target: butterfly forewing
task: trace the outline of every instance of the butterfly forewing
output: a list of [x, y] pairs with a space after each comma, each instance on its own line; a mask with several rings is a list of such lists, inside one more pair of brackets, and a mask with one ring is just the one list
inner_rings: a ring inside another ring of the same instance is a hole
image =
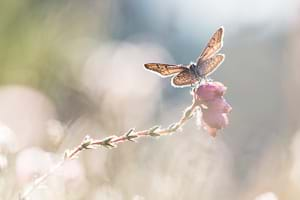
[[223, 27], [220, 27], [213, 35], [211, 39], [209, 41], [207, 45], [201, 54], [198, 58], [197, 61], [197, 65], [199, 65], [203, 62], [211, 57], [215, 54], [221, 49], [223, 45], [223, 41], [224, 29]]
[[197, 82], [197, 79], [195, 75], [191, 73], [189, 69], [187, 69], [181, 72], [177, 75], [172, 78], [172, 85], [176, 87], [181, 87], [193, 84], [193, 83]]
[[218, 54], [214, 56], [213, 57], [206, 60], [202, 63], [201, 63], [199, 67], [200, 75], [203, 76], [207, 76], [217, 69], [223, 61], [225, 57], [225, 55], [223, 54]]
[[163, 64], [161, 63], [148, 63], [144, 65], [146, 69], [150, 70], [159, 74], [162, 76], [169, 76], [173, 74], [181, 72], [187, 69], [187, 67], [180, 65]]

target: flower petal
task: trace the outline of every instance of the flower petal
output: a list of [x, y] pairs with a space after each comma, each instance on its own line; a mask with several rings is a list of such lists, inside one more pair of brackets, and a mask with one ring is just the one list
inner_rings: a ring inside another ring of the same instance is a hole
[[227, 88], [221, 83], [219, 82], [209, 82], [201, 85], [194, 91], [195, 99], [199, 101], [204, 102], [212, 100], [218, 97], [219, 97], [223, 96]]

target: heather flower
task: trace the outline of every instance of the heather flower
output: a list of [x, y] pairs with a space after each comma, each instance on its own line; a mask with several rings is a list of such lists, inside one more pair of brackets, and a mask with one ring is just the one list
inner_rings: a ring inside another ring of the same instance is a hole
[[201, 85], [197, 88], [196, 88], [194, 92], [196, 101], [200, 102], [198, 103], [203, 103], [208, 102], [224, 95], [227, 88], [221, 83], [219, 82], [208, 82], [206, 83]]
[[208, 131], [211, 136], [215, 137], [218, 130], [225, 128], [228, 124], [228, 118], [227, 114], [233, 109], [227, 102], [223, 96], [225, 94], [226, 88], [222, 83], [218, 82], [209, 82], [201, 85], [195, 89], [193, 94], [195, 103], [197, 105], [201, 108], [202, 113], [201, 120], [201, 124], [204, 129]]
[[207, 130], [210, 134], [211, 136], [215, 137], [218, 130], [224, 128], [228, 125], [228, 119], [227, 114], [223, 113], [214, 112], [209, 110], [203, 110], [202, 117], [202, 124], [203, 128]]
[[205, 105], [201, 107], [209, 108], [210, 112], [211, 111], [222, 113], [229, 113], [232, 109], [232, 108], [229, 104], [225, 99], [224, 97], [218, 97], [220, 98], [216, 98], [210, 101], [206, 102], [206, 105]]
[[[84, 137], [81, 143], [73, 149], [65, 151], [63, 159], [51, 168], [45, 174], [42, 174], [44, 172], [46, 167], [52, 164], [52, 160], [50, 158], [50, 154], [39, 149], [27, 149], [17, 154], [16, 167], [17, 180], [22, 184], [26, 183], [29, 180], [36, 174], [40, 174], [39, 178], [35, 179], [31, 185], [20, 195], [21, 199], [25, 199], [54, 172], [54, 171], [63, 166], [62, 171], [66, 182], [77, 190], [75, 191], [82, 190], [82, 188], [77, 189], [78, 185], [82, 185], [77, 180], [85, 181], [85, 172], [79, 162], [75, 162], [66, 164], [66, 162], [75, 158], [81, 151], [89, 149], [98, 149], [99, 147], [116, 148], [119, 143], [127, 142], [129, 141], [134, 142], [143, 137], [157, 137], [171, 134], [181, 129], [187, 121], [193, 117], [195, 113], [201, 109], [202, 113], [201, 118], [201, 125], [208, 131], [211, 136], [215, 137], [218, 130], [225, 128], [228, 124], [228, 118], [227, 114], [232, 110], [231, 106], [226, 101], [223, 96], [225, 94], [226, 88], [222, 83], [216, 82], [208, 82], [198, 86], [193, 92], [193, 101], [191, 105], [185, 109], [179, 121], [171, 124], [166, 128], [156, 125], [151, 128], [145, 130], [137, 131], [133, 128], [119, 136], [115, 135], [110, 136], [100, 139], [94, 139], [88, 136]], [[106, 193], [106, 189], [102, 190], [94, 195], [98, 200], [98, 195], [106, 197], [112, 192]], [[114, 195], [115, 199], [120, 196]]]

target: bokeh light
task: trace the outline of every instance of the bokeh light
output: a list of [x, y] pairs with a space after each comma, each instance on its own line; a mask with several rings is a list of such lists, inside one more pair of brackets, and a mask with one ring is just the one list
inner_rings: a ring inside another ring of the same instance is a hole
[[300, 148], [299, 116], [300, 110], [300, 61], [299, 57], [300, 45], [300, 2], [296, 0], [211, 0], [161, 1], [107, 0], [65, 1], [3, 0], [0, 4], [0, 173], [0, 199], [18, 199], [19, 192], [25, 188], [37, 177], [46, 172], [62, 158], [65, 150], [76, 147], [86, 135], [99, 139], [111, 135], [119, 135], [133, 128], [143, 130], [158, 124], [166, 126], [179, 118], [192, 99], [189, 88], [180, 89], [171, 87], [170, 78], [162, 78], [144, 69], [144, 63], [153, 62], [176, 64], [188, 64], [196, 59], [212, 34], [220, 25], [225, 27], [224, 46], [221, 51], [226, 57], [224, 63], [210, 78], [227, 86], [225, 98], [233, 109], [229, 116], [228, 126], [213, 138], [198, 126], [194, 120], [189, 121], [183, 130], [171, 136], [158, 139], [143, 139], [136, 143], [125, 143], [112, 150], [104, 149], [86, 151], [60, 168], [33, 192], [29, 199], [55, 199], [59, 200], [80, 199], [117, 199], [144, 200], [149, 199], [166, 200], [170, 199], [241, 200], [300, 200]]

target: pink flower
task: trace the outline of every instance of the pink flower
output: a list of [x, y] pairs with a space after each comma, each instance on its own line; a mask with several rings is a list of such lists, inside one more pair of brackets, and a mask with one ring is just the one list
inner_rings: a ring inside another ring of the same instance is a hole
[[210, 134], [211, 136], [215, 137], [218, 130], [219, 130], [226, 127], [228, 124], [228, 118], [227, 114], [224, 113], [212, 112], [208, 110], [204, 111], [202, 111], [202, 124], [203, 128], [207, 130]]
[[202, 102], [202, 103], [213, 100], [214, 99], [218, 97], [220, 97], [224, 95], [227, 88], [221, 83], [219, 82], [209, 82], [204, 84], [203, 84], [196, 88], [194, 92], [196, 100]]
[[208, 131], [211, 136], [215, 137], [218, 130], [225, 128], [228, 124], [228, 118], [227, 114], [232, 110], [232, 107], [228, 104], [223, 96], [225, 94], [226, 88], [222, 83], [218, 82], [211, 82], [207, 83], [204, 83], [194, 90], [194, 99], [196, 105], [200, 106], [202, 112], [202, 116], [201, 123], [203, 128]]
[[224, 97], [218, 97], [220, 98], [216, 98], [210, 101], [206, 102], [206, 105], [203, 107], [209, 108], [210, 112], [211, 111], [222, 113], [229, 113], [232, 109], [232, 108], [225, 99]]

